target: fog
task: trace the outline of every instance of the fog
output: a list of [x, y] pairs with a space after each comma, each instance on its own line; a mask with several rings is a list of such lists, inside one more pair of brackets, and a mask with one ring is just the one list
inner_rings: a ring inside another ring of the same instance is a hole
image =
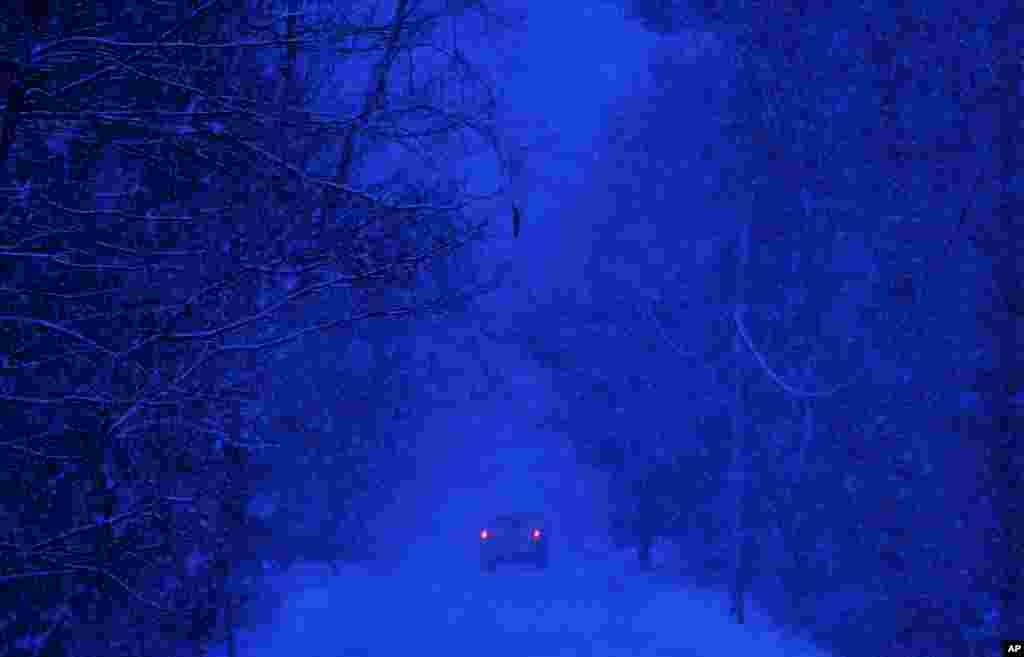
[[[712, 655], [747, 649], [768, 655], [822, 655], [808, 641], [791, 637], [756, 609], [742, 627], [730, 619], [726, 591], [684, 579], [672, 565], [688, 557], [679, 546], [663, 542], [655, 546], [656, 573], [641, 571], [635, 550], [610, 540], [609, 475], [579, 462], [572, 441], [549, 420], [567, 404], [549, 369], [538, 363], [522, 336], [543, 328], [563, 297], [589, 304], [593, 284], [586, 265], [602, 258], [594, 238], [597, 227], [610, 221], [645, 223], [642, 218], [608, 217], [595, 176], [604, 126], [622, 97], [650, 93], [649, 59], [659, 48], [684, 52], [692, 61], [691, 76], [705, 82], [727, 74], [728, 53], [706, 33], [689, 33], [658, 39], [609, 3], [561, 2], [525, 5], [526, 29], [515, 35], [515, 47], [475, 51], [477, 60], [489, 63], [498, 79], [509, 150], [523, 159], [511, 183], [511, 198], [525, 211], [522, 234], [515, 240], [499, 218], [493, 239], [475, 252], [476, 263], [486, 271], [502, 271], [504, 286], [481, 299], [467, 314], [418, 324], [412, 329], [413, 359], [435, 363], [422, 381], [431, 409], [415, 423], [415, 474], [397, 487], [394, 500], [371, 521], [377, 555], [368, 563], [344, 566], [339, 574], [319, 562], [302, 562], [266, 581], [281, 606], [261, 614], [262, 625], [243, 632], [238, 653], [255, 657], [311, 655], [480, 654], [541, 657], [560, 655]], [[480, 572], [478, 534], [496, 514], [520, 510], [541, 510], [551, 523], [552, 564], [545, 572], [523, 564], [503, 564], [494, 575]], [[471, 163], [484, 173], [473, 178], [482, 190], [500, 183], [500, 171], [487, 161]], [[689, 127], [698, 134], [716, 129], [711, 120]], [[705, 89], [695, 84], [692, 101], [702, 103]]]

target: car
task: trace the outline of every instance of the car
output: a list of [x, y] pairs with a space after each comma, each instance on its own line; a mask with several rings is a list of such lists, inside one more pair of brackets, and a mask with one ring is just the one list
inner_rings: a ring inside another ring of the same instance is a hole
[[495, 573], [498, 563], [530, 563], [542, 570], [547, 568], [549, 561], [549, 526], [543, 514], [534, 512], [516, 512], [498, 515], [488, 525], [481, 529], [479, 534], [481, 567], [484, 572]]

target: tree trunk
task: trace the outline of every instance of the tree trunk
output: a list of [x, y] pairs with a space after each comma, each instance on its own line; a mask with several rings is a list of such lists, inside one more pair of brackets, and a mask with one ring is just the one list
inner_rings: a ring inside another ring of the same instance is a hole
[[249, 488], [246, 476], [246, 466], [248, 462], [248, 455], [242, 445], [242, 417], [241, 402], [232, 407], [230, 423], [227, 428], [233, 443], [225, 445], [226, 469], [232, 491], [226, 495], [222, 503], [226, 537], [224, 553], [219, 556], [217, 571], [218, 583], [212, 590], [221, 589], [223, 609], [222, 616], [225, 628], [229, 657], [236, 657], [235, 632], [235, 608], [237, 604], [235, 566], [243, 557], [245, 537], [244, 532], [246, 502], [249, 498]]
[[[15, 41], [20, 36], [21, 47], [20, 62], [17, 58], [0, 60], [0, 93], [5, 95], [6, 106], [3, 118], [3, 126], [0, 132], [0, 174], [4, 173], [8, 158], [16, 137], [16, 130], [24, 100], [29, 87], [28, 75], [32, 65], [32, 49], [34, 45], [35, 35], [32, 28], [33, 24], [30, 16], [32, 3], [21, 2], [22, 15], [10, 22], [16, 25]], [[10, 171], [13, 178], [14, 169], [13, 164]], [[20, 27], [21, 35], [16, 34]], [[0, 179], [6, 181], [6, 177]]]
[[650, 534], [644, 534], [640, 537], [639, 552], [639, 561], [640, 565], [643, 570], [649, 570], [651, 566], [651, 553], [653, 538]]
[[1019, 271], [1024, 241], [1024, 202], [1020, 188], [1020, 173], [1024, 167], [1020, 151], [1020, 138], [1024, 117], [1020, 52], [1024, 44], [1020, 29], [1021, 11], [1008, 1], [993, 29], [994, 66], [1001, 87], [996, 150], [998, 191], [993, 227], [981, 226], [983, 249], [992, 260], [994, 292], [987, 306], [981, 309], [980, 324], [990, 332], [994, 350], [991, 370], [980, 385], [990, 423], [984, 429], [988, 454], [992, 504], [1000, 525], [989, 545], [989, 562], [993, 567], [999, 610], [999, 634], [1004, 638], [1019, 637], [1024, 628], [1024, 614], [1019, 599], [1024, 582], [1024, 508], [1018, 483], [1024, 463], [1021, 453], [1020, 437], [1022, 432], [1019, 400], [1024, 391], [1024, 376], [1020, 353], [1024, 289]]
[[398, 54], [399, 50], [401, 32], [407, 12], [408, 0], [399, 0], [396, 7], [384, 53], [375, 66], [374, 77], [365, 97], [361, 121], [355, 121], [347, 132], [340, 155], [336, 181], [340, 186], [350, 184], [355, 156], [355, 142], [359, 125], [384, 107], [387, 84], [392, 66]]
[[[742, 624], [744, 620], [744, 600], [749, 578], [750, 566], [747, 562], [750, 551], [745, 544], [750, 539], [746, 527], [746, 502], [748, 482], [748, 451], [746, 443], [746, 419], [745, 415], [746, 375], [743, 365], [745, 346], [738, 331], [734, 337], [734, 372], [733, 407], [731, 411], [732, 447], [729, 484], [732, 490], [729, 498], [734, 506], [732, 539], [733, 565], [733, 588], [732, 592], [733, 606], [737, 621]], [[746, 271], [750, 258], [750, 222], [745, 220], [740, 230], [733, 294], [737, 310], [742, 314], [745, 302]]]

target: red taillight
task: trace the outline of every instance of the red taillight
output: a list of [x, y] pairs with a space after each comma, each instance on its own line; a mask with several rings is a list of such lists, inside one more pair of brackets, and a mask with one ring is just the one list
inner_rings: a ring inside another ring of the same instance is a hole
[[489, 532], [485, 529], [480, 532], [480, 536], [481, 540], [486, 540], [489, 536]]
[[538, 529], [534, 529], [532, 533], [532, 538], [535, 540], [539, 540], [541, 536], [541, 531]]

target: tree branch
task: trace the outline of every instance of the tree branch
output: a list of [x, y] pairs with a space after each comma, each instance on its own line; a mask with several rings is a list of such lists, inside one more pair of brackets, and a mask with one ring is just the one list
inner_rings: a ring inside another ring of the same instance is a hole
[[803, 397], [828, 397], [843, 389], [847, 388], [857, 381], [863, 370], [846, 383], [833, 388], [818, 391], [802, 389], [788, 383], [770, 367], [761, 353], [756, 349], [743, 324], [741, 316], [742, 309], [738, 306], [734, 311], [733, 317], [739, 334], [758, 362], [772, 380], [786, 392], [794, 396]]

